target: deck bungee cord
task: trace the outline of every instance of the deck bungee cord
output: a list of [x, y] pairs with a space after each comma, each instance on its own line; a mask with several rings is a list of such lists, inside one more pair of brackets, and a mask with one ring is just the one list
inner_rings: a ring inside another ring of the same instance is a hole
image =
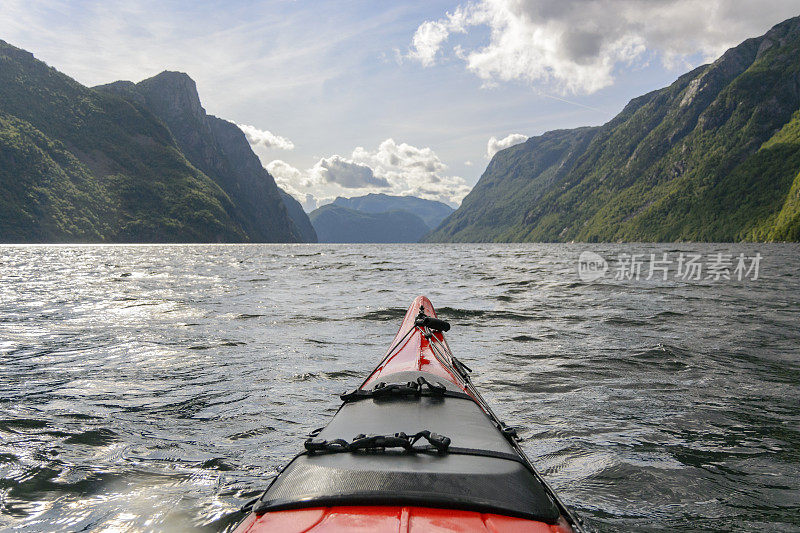
[[470, 380], [471, 369], [454, 356], [444, 336], [451, 324], [438, 318], [428, 298], [418, 297], [409, 309], [398, 332], [381, 362], [359, 387], [340, 395], [342, 404], [327, 425], [311, 432], [299, 452], [273, 479], [265, 491], [241, 509], [248, 515], [235, 531], [253, 533], [261, 531], [312, 532], [366, 531], [402, 533], [432, 531], [499, 533], [507, 532], [558, 533], [587, 531], [536, 470], [520, 446], [518, 431], [500, 420]]
[[[520, 440], [516, 428], [507, 425], [500, 420], [473, 384], [470, 375], [472, 370], [454, 356], [443, 336], [439, 338], [429, 326], [423, 334], [425, 338], [429, 340], [432, 351], [443, 365], [449, 365], [451, 370], [459, 375], [466, 385], [471, 395], [493, 421], [498, 429], [507, 436], [521, 458], [529, 469], [536, 477], [576, 531], [585, 531], [582, 521], [569, 510], [535, 468], [526, 455], [519, 444]], [[417, 327], [424, 327], [431, 323], [428, 319], [422, 321], [418, 318], [416, 322]], [[436, 319], [437, 323], [445, 323], [445, 329], [434, 328], [439, 331], [448, 331], [450, 327], [449, 323]], [[424, 315], [424, 308], [420, 306], [420, 315]]]

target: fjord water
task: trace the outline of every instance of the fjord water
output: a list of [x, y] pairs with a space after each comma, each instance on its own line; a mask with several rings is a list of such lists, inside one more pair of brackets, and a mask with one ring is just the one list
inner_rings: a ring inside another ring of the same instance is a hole
[[[383, 245], [0, 246], [0, 528], [29, 531], [225, 529], [240, 518], [236, 508], [255, 495], [300, 448], [307, 432], [324, 424], [339, 406], [335, 394], [357, 385], [384, 353], [410, 301], [425, 293], [453, 327], [448, 336], [453, 351], [474, 370], [474, 381], [502, 418], [519, 428], [525, 451], [565, 501], [600, 531], [800, 531], [800, 248], [796, 245]], [[588, 249], [613, 258], [619, 253], [762, 253], [758, 280], [736, 281], [614, 280], [612, 274], [592, 283], [581, 282], [576, 271], [579, 253]]]

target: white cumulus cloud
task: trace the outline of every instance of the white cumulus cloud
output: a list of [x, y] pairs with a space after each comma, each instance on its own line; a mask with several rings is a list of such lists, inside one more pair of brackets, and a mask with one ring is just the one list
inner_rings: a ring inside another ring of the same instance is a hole
[[525, 135], [517, 133], [513, 133], [499, 140], [493, 136], [487, 141], [487, 152], [486, 156], [489, 160], [498, 152], [509, 147], [526, 141], [529, 138]]
[[[455, 33], [474, 33], [472, 43], [453, 45], [453, 55], [463, 60], [467, 68], [490, 85], [503, 81], [521, 80], [566, 94], [593, 93], [613, 83], [616, 68], [630, 64], [645, 65], [652, 51], [667, 67], [685, 67], [699, 58], [708, 61], [746, 38], [761, 34], [777, 22], [797, 14], [798, 0], [640, 0], [478, 0], [460, 6], [440, 19], [421, 23], [413, 37], [408, 56], [427, 66], [434, 64], [438, 56], [445, 56], [444, 43]], [[489, 37], [481, 39], [482, 32], [487, 30]]]
[[311, 175], [319, 181], [335, 184], [348, 189], [373, 187], [386, 188], [390, 187], [389, 182], [384, 178], [376, 176], [371, 167], [335, 155], [328, 158], [320, 159], [310, 171]]
[[292, 141], [284, 137], [274, 134], [270, 131], [258, 129], [255, 126], [243, 124], [236, 124], [244, 133], [249, 143], [254, 147], [277, 148], [285, 150], [291, 150], [295, 147]]
[[265, 167], [275, 180], [277, 185], [286, 191], [299, 199], [302, 195], [297, 189], [303, 187], [308, 187], [311, 183], [305, 174], [285, 161], [279, 160], [274, 160], [265, 166]]
[[446, 25], [441, 22], [435, 21], [426, 21], [418, 27], [412, 39], [412, 47], [409, 56], [419, 61], [424, 66], [430, 66], [434, 64], [436, 56], [442, 44], [447, 38], [450, 31]]
[[357, 146], [349, 157], [335, 155], [321, 159], [308, 170], [302, 171], [281, 160], [273, 160], [266, 167], [275, 179], [277, 184], [300, 201], [307, 210], [310, 205], [316, 206], [331, 202], [338, 195], [357, 196], [375, 192], [397, 195], [411, 195], [445, 202], [456, 207], [471, 188], [462, 177], [448, 175], [447, 167], [430, 147], [418, 147], [405, 143], [398, 143], [392, 139], [386, 139], [374, 151]]
[[313, 194], [302, 191], [312, 186], [312, 181], [308, 178], [306, 174], [284, 161], [280, 160], [274, 160], [265, 166], [266, 168], [273, 177], [276, 183], [279, 187], [299, 201], [306, 212], [312, 211], [318, 207], [318, 203], [317, 199]]
[[430, 147], [421, 148], [405, 143], [398, 143], [390, 138], [382, 142], [375, 151], [370, 151], [358, 146], [352, 153], [353, 160], [373, 168], [376, 175], [386, 178], [392, 184], [392, 194], [409, 195], [445, 202], [457, 206], [470, 189], [462, 177], [446, 175], [447, 167]]

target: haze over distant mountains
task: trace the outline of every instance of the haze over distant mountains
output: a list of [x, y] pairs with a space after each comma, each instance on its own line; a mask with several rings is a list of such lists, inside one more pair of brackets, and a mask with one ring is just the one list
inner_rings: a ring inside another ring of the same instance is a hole
[[435, 229], [448, 216], [455, 210], [443, 202], [423, 199], [412, 196], [396, 196], [384, 194], [369, 194], [364, 196], [348, 198], [337, 197], [332, 204], [369, 213], [382, 213], [397, 210], [402, 210], [412, 213], [422, 219], [429, 229]]
[[360, 197], [347, 198], [337, 197], [333, 203], [319, 208], [308, 215], [319, 237], [319, 242], [417, 242], [434, 229], [449, 215], [453, 213], [453, 209], [444, 203], [410, 196], [395, 196], [383, 194], [370, 194]]
[[426, 239], [433, 241], [681, 241], [800, 240], [800, 16], [777, 25], [763, 36], [746, 40], [713, 63], [684, 74], [670, 86], [633, 99], [618, 116], [603, 126], [552, 131], [496, 153], [479, 181], [456, 212]]

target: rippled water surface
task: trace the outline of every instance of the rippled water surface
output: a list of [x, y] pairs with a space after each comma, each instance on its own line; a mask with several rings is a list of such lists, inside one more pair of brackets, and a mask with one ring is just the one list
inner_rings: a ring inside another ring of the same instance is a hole
[[580, 245], [238, 245], [214, 246], [0, 247], [0, 528], [27, 531], [180, 531], [193, 527], [222, 531], [240, 518], [236, 508], [259, 491], [302, 444], [306, 432], [325, 423], [338, 405], [335, 394], [354, 386], [380, 360], [413, 296], [425, 293], [453, 327], [448, 338], [455, 353], [474, 369], [474, 381], [502, 417], [520, 428], [525, 450], [564, 500], [601, 531], [743, 530], [800, 531], [800, 250], [797, 245], [599, 245], [589, 248], [606, 256], [624, 252], [760, 252], [764, 257], [757, 281], [579, 281], [576, 269]]

